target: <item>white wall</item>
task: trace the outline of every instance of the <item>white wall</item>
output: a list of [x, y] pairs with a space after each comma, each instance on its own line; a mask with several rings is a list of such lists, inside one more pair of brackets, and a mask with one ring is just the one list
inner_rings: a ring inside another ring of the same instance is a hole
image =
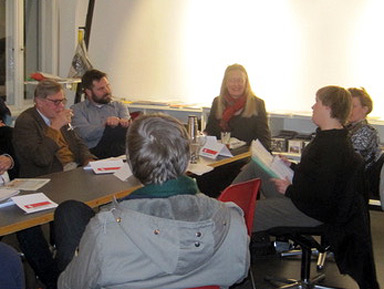
[[[90, 57], [95, 67], [107, 72], [110, 76], [115, 95], [133, 100], [154, 100], [173, 101], [177, 100], [208, 105], [218, 93], [226, 65], [238, 62], [247, 68], [253, 89], [257, 95], [265, 100], [268, 111], [310, 111], [316, 90], [325, 85], [333, 84], [345, 86], [364, 86], [371, 95], [375, 103], [375, 108], [372, 114], [384, 118], [384, 87], [381, 83], [384, 64], [384, 19], [381, 15], [384, 5], [381, 0], [325, 0], [319, 1], [297, 0], [139, 0], [96, 0], [89, 51]], [[84, 25], [88, 0], [61, 0], [61, 38], [65, 34], [61, 47], [62, 59], [60, 70], [67, 73], [76, 40], [76, 25]]]

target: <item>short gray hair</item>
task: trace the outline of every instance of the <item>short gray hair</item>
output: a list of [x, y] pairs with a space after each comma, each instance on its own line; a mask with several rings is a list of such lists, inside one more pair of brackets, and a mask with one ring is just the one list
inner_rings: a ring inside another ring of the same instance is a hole
[[184, 126], [176, 118], [164, 114], [159, 113], [143, 115], [133, 121], [129, 128], [126, 141], [127, 147], [127, 161], [130, 163], [133, 175], [145, 185], [152, 184], [161, 184], [171, 179], [174, 179], [184, 174], [187, 169], [190, 155], [188, 134]]
[[43, 79], [45, 80], [41, 80], [37, 85], [34, 92], [34, 96], [39, 98], [44, 99], [48, 96], [55, 94], [61, 91], [63, 91], [63, 89], [62, 85], [54, 80], [50, 79]]

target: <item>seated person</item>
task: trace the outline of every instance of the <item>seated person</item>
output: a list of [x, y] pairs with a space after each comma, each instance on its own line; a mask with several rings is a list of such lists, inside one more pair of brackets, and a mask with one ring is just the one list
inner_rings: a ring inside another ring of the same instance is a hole
[[[369, 228], [368, 212], [362, 196], [363, 192], [358, 186], [351, 188], [351, 181], [355, 179], [357, 184], [364, 174], [359, 169], [362, 165], [362, 161], [359, 155], [355, 153], [347, 130], [342, 126], [346, 123], [351, 110], [352, 98], [348, 90], [337, 86], [327, 86], [318, 90], [316, 94], [316, 102], [312, 107], [312, 120], [318, 127], [315, 138], [305, 147], [299, 164], [293, 166], [294, 172], [292, 183], [286, 179], [276, 179], [268, 180], [263, 176], [262, 181], [272, 181], [274, 188], [268, 187], [262, 190], [264, 198], [260, 199], [256, 205], [253, 231], [262, 232], [271, 228], [283, 226], [314, 227], [325, 223], [330, 233], [327, 238], [331, 245], [341, 272], [350, 274], [359, 284], [363, 288], [378, 288], [375, 272]], [[258, 169], [257, 165], [247, 166], [247, 171], [239, 175], [234, 182], [240, 182], [248, 178], [253, 177], [249, 170]], [[353, 265], [347, 262], [353, 260]], [[259, 174], [256, 170], [254, 176]]]
[[0, 289], [25, 289], [25, 282], [23, 266], [22, 264], [20, 255], [11, 247], [0, 241]]
[[243, 141], [250, 145], [251, 141], [258, 139], [269, 151], [271, 144], [271, 135], [268, 123], [266, 110], [264, 101], [256, 96], [252, 91], [247, 72], [243, 66], [238, 64], [234, 64], [227, 67], [221, 86], [220, 95], [213, 100], [205, 132], [209, 135], [215, 136], [219, 139], [222, 131], [227, 131], [231, 132], [231, 136]]
[[10, 109], [7, 106], [5, 102], [1, 96], [0, 99], [0, 119], [3, 124], [7, 126], [11, 126], [12, 124], [12, 117]]
[[[64, 91], [62, 85], [53, 80], [43, 80], [35, 87], [34, 98], [35, 105], [21, 113], [16, 120], [13, 132], [13, 143], [17, 158], [20, 165], [20, 177], [28, 178], [35, 177], [51, 173], [64, 171], [73, 169], [80, 165], [85, 165], [96, 157], [92, 155], [87, 147], [80, 137], [68, 126], [71, 120], [71, 111], [65, 108], [66, 99], [64, 95]], [[18, 232], [17, 235], [20, 247], [34, 271], [43, 283], [49, 288], [56, 288], [57, 274], [56, 266], [47, 242], [44, 237], [43, 233], [40, 226], [35, 226]]]
[[[271, 135], [268, 123], [266, 110], [264, 101], [256, 96], [252, 91], [247, 72], [243, 66], [238, 64], [234, 64], [227, 67], [223, 79], [221, 86], [220, 95], [213, 100], [206, 128], [205, 133], [209, 135], [215, 136], [219, 139], [221, 136], [221, 132], [229, 131], [231, 136], [243, 141], [250, 145], [251, 141], [258, 139], [269, 151], [271, 147]], [[213, 197], [217, 197], [223, 189], [227, 187], [240, 172], [240, 168], [246, 164], [247, 160], [243, 160], [227, 165], [216, 168], [213, 172], [197, 177], [198, 184], [201, 191], [206, 194]]]
[[55, 211], [55, 225], [57, 252], [59, 268], [63, 271], [59, 277], [58, 288], [164, 288], [171, 289], [213, 285], [227, 287], [241, 280], [247, 276], [249, 265], [249, 255], [247, 231], [241, 209], [232, 203], [223, 203], [199, 193], [195, 181], [185, 175], [190, 156], [188, 135], [182, 124], [172, 117], [162, 114], [142, 115], [131, 124], [127, 137], [127, 160], [131, 167], [133, 174], [144, 186], [123, 199], [102, 210], [94, 216], [93, 210], [84, 204], [76, 201], [68, 201], [61, 204]]
[[131, 122], [129, 112], [127, 106], [121, 102], [112, 101], [111, 86], [105, 73], [97, 70], [89, 70], [82, 76], [82, 85], [86, 97], [85, 101], [76, 104], [72, 106], [74, 115], [72, 121], [75, 130], [84, 140], [92, 153], [98, 157], [103, 158], [119, 156], [125, 154], [125, 137], [127, 129]]
[[12, 138], [13, 128], [9, 126], [13, 123], [12, 122], [11, 113], [9, 109], [6, 105], [4, 101], [0, 97], [0, 175], [2, 176], [0, 179], [0, 185], [6, 181], [12, 180], [14, 178], [18, 176], [18, 163], [16, 159], [12, 142]]
[[380, 147], [380, 139], [378, 133], [374, 127], [369, 124], [366, 118], [373, 108], [373, 103], [371, 98], [364, 88], [350, 88], [348, 89], [352, 96], [352, 110], [348, 122], [347, 128], [350, 133], [352, 143], [355, 150], [358, 153], [363, 157], [365, 164], [365, 168], [367, 179], [369, 186], [369, 193], [367, 197], [375, 199], [379, 199], [379, 189], [380, 173], [384, 160], [384, 155]]

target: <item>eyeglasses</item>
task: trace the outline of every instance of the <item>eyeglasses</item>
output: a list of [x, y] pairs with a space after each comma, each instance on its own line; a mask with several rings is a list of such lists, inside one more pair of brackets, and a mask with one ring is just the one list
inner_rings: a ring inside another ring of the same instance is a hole
[[55, 106], [59, 106], [61, 104], [66, 105], [67, 101], [67, 99], [66, 98], [53, 100], [54, 99], [45, 98], [45, 100], [52, 102]]

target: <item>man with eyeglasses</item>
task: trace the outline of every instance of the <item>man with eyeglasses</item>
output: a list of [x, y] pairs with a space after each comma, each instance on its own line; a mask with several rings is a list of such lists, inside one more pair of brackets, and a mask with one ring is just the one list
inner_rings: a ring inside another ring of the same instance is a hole
[[100, 158], [116, 157], [125, 154], [125, 137], [129, 126], [131, 122], [129, 111], [127, 105], [119, 101], [114, 101], [112, 95], [112, 89], [106, 73], [94, 69], [86, 71], [82, 78], [82, 84], [86, 100], [72, 106], [74, 115], [72, 121], [75, 130], [86, 143], [92, 153]]
[[[35, 177], [55, 172], [65, 171], [76, 168], [77, 166], [86, 165], [90, 160], [97, 159], [91, 153], [83, 141], [74, 131], [70, 125], [72, 111], [65, 108], [66, 99], [64, 95], [63, 87], [55, 81], [46, 79], [39, 82], [35, 89], [34, 98], [35, 106], [28, 109], [21, 113], [16, 120], [13, 135], [13, 143], [20, 167], [20, 177]], [[36, 226], [17, 233], [20, 247], [34, 271], [47, 288], [56, 288], [57, 271], [57, 267], [48, 246], [40, 226]]]

